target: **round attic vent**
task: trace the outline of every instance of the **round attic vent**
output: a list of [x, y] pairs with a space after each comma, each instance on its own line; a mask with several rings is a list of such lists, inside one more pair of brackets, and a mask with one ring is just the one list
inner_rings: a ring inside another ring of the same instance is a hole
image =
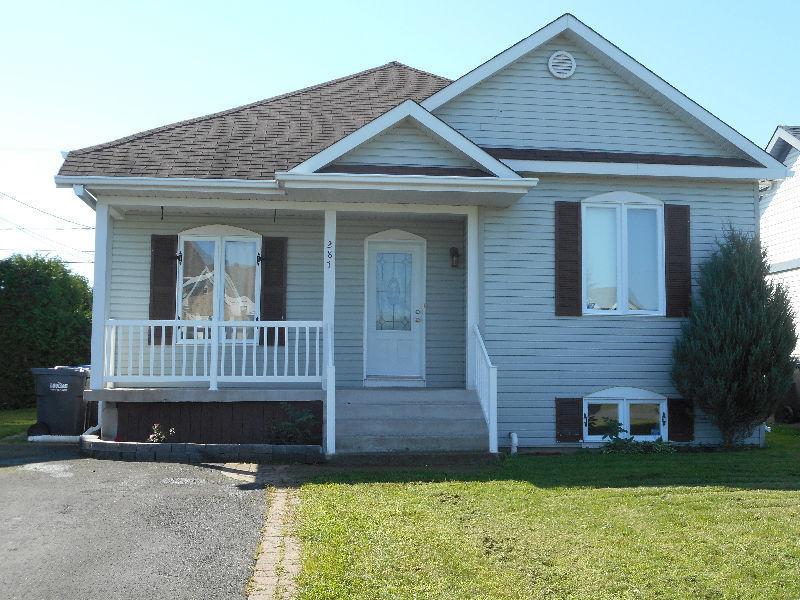
[[560, 79], [566, 79], [574, 74], [576, 67], [576, 62], [573, 56], [567, 51], [560, 50], [553, 53], [548, 60], [548, 69], [553, 76]]

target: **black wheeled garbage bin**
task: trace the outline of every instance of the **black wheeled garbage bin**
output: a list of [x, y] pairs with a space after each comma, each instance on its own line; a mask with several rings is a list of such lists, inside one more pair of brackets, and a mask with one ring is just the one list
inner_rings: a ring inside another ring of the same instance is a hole
[[37, 423], [29, 428], [28, 435], [81, 435], [85, 429], [86, 405], [84, 398], [84, 391], [89, 371], [83, 368], [73, 367], [56, 367], [54, 368], [37, 368], [31, 369], [35, 379], [35, 388], [37, 407]]

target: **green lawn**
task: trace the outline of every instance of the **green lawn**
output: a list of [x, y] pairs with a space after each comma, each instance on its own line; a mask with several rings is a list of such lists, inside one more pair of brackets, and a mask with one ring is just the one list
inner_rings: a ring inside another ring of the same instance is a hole
[[693, 598], [800, 598], [800, 432], [780, 427], [768, 436], [767, 449], [730, 452], [627, 456], [586, 453], [556, 456], [519, 456], [473, 473], [377, 472], [347, 474], [303, 485], [297, 526], [303, 546], [303, 566], [299, 581], [301, 598]]
[[[0, 409], [0, 443], [11, 441], [20, 441], [24, 440], [24, 435], [30, 425], [36, 423], [36, 407], [31, 408], [11, 409]], [[10, 436], [15, 436], [10, 440], [3, 440]]]

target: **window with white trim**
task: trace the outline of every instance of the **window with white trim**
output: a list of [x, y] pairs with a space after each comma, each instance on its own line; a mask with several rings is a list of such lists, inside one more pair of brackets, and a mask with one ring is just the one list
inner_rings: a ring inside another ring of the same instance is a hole
[[658, 439], [668, 439], [668, 420], [667, 399], [655, 393], [635, 388], [611, 388], [585, 397], [583, 401], [583, 441], [598, 442], [609, 441], [602, 436], [616, 433], [616, 423], [620, 423], [628, 436], [632, 436], [638, 441], [654, 441]]
[[[179, 260], [177, 294], [178, 318], [185, 320], [253, 321], [259, 319], [261, 276], [260, 261], [261, 235], [230, 227], [219, 226], [198, 228], [179, 235]], [[189, 328], [183, 337], [194, 337], [194, 330]], [[197, 336], [204, 336], [206, 332], [198, 329]], [[248, 335], [252, 336], [253, 330], [247, 328]]]
[[583, 314], [620, 314], [665, 315], [664, 225], [663, 203], [639, 194], [624, 192], [615, 192], [590, 198], [582, 203], [582, 232]]

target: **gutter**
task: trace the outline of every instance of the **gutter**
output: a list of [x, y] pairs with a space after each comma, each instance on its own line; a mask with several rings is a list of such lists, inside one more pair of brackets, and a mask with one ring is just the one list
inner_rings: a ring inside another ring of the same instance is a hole
[[373, 190], [435, 192], [479, 192], [524, 194], [538, 184], [538, 178], [518, 178], [406, 175], [357, 174], [345, 173], [312, 173], [276, 172], [276, 180], [284, 189], [306, 189]]
[[210, 192], [284, 194], [276, 180], [213, 179], [150, 177], [117, 177], [95, 176], [61, 176], [57, 175], [54, 179], [56, 186], [62, 188], [79, 186], [85, 190], [89, 188], [94, 190], [143, 191], [165, 191], [184, 192], [188, 190], [200, 192]]

